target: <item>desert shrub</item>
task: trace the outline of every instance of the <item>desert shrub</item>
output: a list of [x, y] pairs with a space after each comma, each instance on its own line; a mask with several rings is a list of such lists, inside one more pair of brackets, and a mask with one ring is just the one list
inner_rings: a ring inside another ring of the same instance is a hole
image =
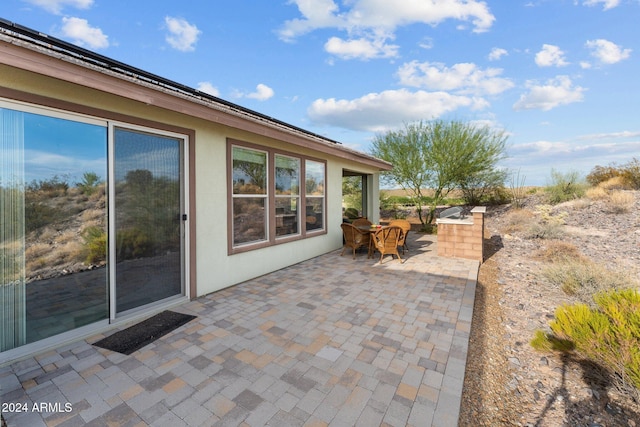
[[511, 201], [514, 207], [519, 209], [524, 207], [524, 203], [526, 198], [526, 189], [524, 186], [526, 179], [526, 175], [521, 175], [519, 170], [516, 172], [511, 174], [509, 178], [509, 187], [510, 191]]
[[552, 204], [556, 204], [582, 197], [585, 193], [586, 185], [581, 178], [579, 172], [575, 171], [564, 173], [552, 169], [551, 174], [551, 182], [545, 189], [548, 202]]
[[631, 189], [640, 190], [640, 160], [634, 157], [632, 160], [622, 165], [618, 165], [613, 163], [608, 166], [595, 166], [585, 179], [593, 186], [597, 186], [616, 178], [618, 183], [622, 183], [624, 189]]
[[49, 198], [52, 197], [66, 195], [69, 185], [65, 177], [62, 178], [56, 175], [46, 180], [34, 180], [26, 186], [27, 193], [40, 193]]
[[621, 174], [631, 189], [640, 190], [640, 159], [634, 158], [629, 162], [621, 167], [622, 171]]
[[609, 202], [608, 206], [610, 211], [614, 213], [624, 213], [629, 212], [635, 203], [635, 199], [633, 194], [631, 193], [620, 191], [615, 191], [610, 194], [609, 198]]
[[28, 233], [46, 226], [52, 224], [58, 223], [68, 217], [62, 210], [50, 206], [42, 202], [34, 201], [27, 197], [25, 201], [25, 231]]
[[103, 228], [96, 226], [90, 226], [85, 229], [82, 235], [85, 243], [86, 253], [85, 263], [89, 264], [97, 264], [106, 261], [107, 251], [107, 235]]
[[118, 260], [129, 259], [133, 259], [153, 255], [154, 247], [152, 238], [142, 230], [135, 228], [118, 231], [118, 245], [117, 256]]
[[594, 187], [598, 186], [602, 183], [607, 181], [613, 178], [620, 176], [620, 170], [614, 165], [616, 164], [612, 164], [608, 166], [600, 166], [598, 165], [593, 168], [590, 173], [586, 176], [586, 180], [590, 185]]
[[545, 247], [539, 250], [534, 256], [544, 262], [550, 263], [567, 262], [573, 260], [584, 260], [586, 259], [575, 245], [559, 240], [552, 240], [547, 243]]
[[542, 274], [550, 283], [559, 287], [568, 295], [575, 296], [582, 301], [588, 304], [593, 303], [593, 296], [597, 293], [614, 289], [621, 289], [629, 286], [633, 283], [633, 279], [629, 273], [624, 271], [616, 271], [610, 270], [592, 261], [583, 259], [572, 259], [564, 262], [555, 263], [547, 266], [542, 270]]
[[553, 213], [553, 208], [549, 205], [538, 205], [535, 212], [537, 220], [531, 222], [527, 230], [524, 237], [530, 239], [556, 239], [561, 237], [564, 233], [561, 227], [565, 224], [566, 212]]
[[98, 188], [101, 183], [100, 177], [96, 173], [92, 172], [85, 172], [83, 175], [82, 181], [75, 185], [81, 190], [81, 192], [84, 194], [89, 196], [96, 192]]
[[533, 213], [527, 210], [521, 209], [514, 209], [507, 214], [505, 218], [506, 221], [504, 229], [506, 233], [513, 233], [522, 231], [529, 228], [534, 221], [535, 221], [535, 217]]
[[534, 348], [541, 350], [575, 351], [579, 355], [602, 365], [614, 373], [614, 378], [620, 379], [622, 388], [632, 389], [637, 399], [640, 395], [640, 293], [634, 288], [600, 293], [595, 297], [596, 307], [590, 307], [584, 304], [578, 304], [559, 307], [555, 313], [555, 319], [550, 324], [551, 333], [538, 331], [531, 343]]
[[511, 192], [504, 187], [495, 187], [492, 191], [485, 195], [485, 196], [481, 202], [490, 205], [501, 205], [509, 203], [513, 201]]
[[476, 205], [494, 199], [502, 192], [507, 175], [507, 171], [500, 169], [491, 169], [478, 172], [465, 177], [465, 179], [460, 184], [460, 189], [463, 196], [464, 204], [471, 205]]

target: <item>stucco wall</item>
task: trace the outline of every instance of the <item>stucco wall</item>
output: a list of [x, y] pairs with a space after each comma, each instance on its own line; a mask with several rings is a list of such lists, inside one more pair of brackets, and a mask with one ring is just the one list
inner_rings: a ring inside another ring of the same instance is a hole
[[[195, 257], [195, 271], [191, 273], [197, 283], [197, 297], [299, 262], [341, 247], [342, 239], [340, 224], [342, 220], [342, 170], [346, 169], [372, 175], [371, 180], [373, 184], [369, 198], [369, 209], [376, 221], [379, 210], [378, 191], [378, 171], [373, 167], [322, 153], [309, 148], [301, 148], [270, 138], [116, 96], [70, 83], [56, 80], [33, 73], [0, 65], [0, 86], [102, 110], [188, 129], [195, 131], [195, 141], [190, 141], [189, 149], [194, 157], [195, 181], [188, 183], [196, 190], [192, 194], [196, 212], [191, 212], [191, 224], [195, 223], [195, 232], [191, 234], [196, 251], [189, 256]], [[326, 208], [327, 212], [327, 233], [304, 239], [228, 256], [227, 249], [227, 199], [226, 146], [227, 137], [281, 150], [327, 160]]]

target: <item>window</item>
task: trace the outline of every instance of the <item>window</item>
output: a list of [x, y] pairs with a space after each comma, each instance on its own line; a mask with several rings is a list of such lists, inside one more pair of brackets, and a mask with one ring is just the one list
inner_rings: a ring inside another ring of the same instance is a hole
[[107, 122], [17, 105], [0, 103], [0, 353], [108, 318], [107, 229], [106, 192], [107, 164]]
[[267, 153], [240, 147], [233, 147], [232, 193], [233, 201], [233, 242], [234, 246], [263, 241], [267, 240]]
[[229, 252], [234, 253], [303, 238], [311, 234], [320, 234], [325, 231], [325, 163], [289, 153], [277, 152], [271, 149], [229, 140], [228, 144], [229, 184], [230, 195], [229, 210], [231, 219]]
[[292, 157], [280, 155], [275, 155], [275, 208], [276, 230], [276, 236], [279, 237], [299, 234], [299, 214], [298, 210], [300, 195], [300, 160]]
[[305, 164], [306, 210], [306, 217], [305, 219], [307, 231], [322, 229], [324, 228], [325, 172], [325, 167], [324, 163], [310, 160], [306, 160]]

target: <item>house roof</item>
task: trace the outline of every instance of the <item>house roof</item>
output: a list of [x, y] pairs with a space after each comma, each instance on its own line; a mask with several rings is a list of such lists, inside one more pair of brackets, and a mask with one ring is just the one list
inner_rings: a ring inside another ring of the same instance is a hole
[[[185, 114], [282, 140], [293, 144], [307, 147], [340, 157], [366, 164], [382, 170], [388, 170], [392, 167], [390, 163], [344, 146], [339, 142], [211, 95], [179, 83], [145, 71], [20, 25], [0, 18], [0, 62], [9, 65], [114, 94]], [[86, 73], [71, 72], [74, 67], [83, 67]], [[103, 81], [106, 79], [119, 79], [118, 83]], [[138, 90], [131, 90], [131, 84], [136, 86]], [[93, 72], [103, 75], [96, 78]]]

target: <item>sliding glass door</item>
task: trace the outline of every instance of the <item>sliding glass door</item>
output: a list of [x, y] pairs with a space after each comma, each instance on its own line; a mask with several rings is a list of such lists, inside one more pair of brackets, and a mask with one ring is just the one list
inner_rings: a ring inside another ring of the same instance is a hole
[[114, 320], [135, 310], [144, 310], [164, 301], [185, 295], [185, 189], [187, 136], [128, 125], [120, 126], [105, 120], [0, 100], [0, 354], [27, 345], [100, 322]]
[[115, 272], [115, 313], [120, 313], [176, 296], [184, 294], [183, 273], [183, 246], [182, 167], [183, 139], [116, 127], [114, 131], [114, 245], [112, 249]]
[[108, 318], [107, 231], [106, 191], [107, 155], [107, 122], [50, 113], [45, 115], [26, 110], [4, 109], [0, 103], [0, 352], [22, 346]]

